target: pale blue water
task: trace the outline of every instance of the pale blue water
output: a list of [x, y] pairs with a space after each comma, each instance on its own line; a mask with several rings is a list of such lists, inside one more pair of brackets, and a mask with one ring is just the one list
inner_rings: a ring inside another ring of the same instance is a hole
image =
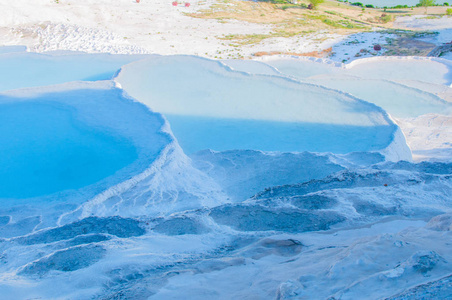
[[0, 54], [11, 53], [20, 52], [24, 52], [28, 49], [27, 48], [26, 46], [0, 46]]
[[286, 59], [280, 59], [276, 60], [271, 60], [267, 63], [272, 66], [276, 68], [283, 73], [293, 76], [300, 79], [308, 78], [309, 77], [324, 74], [329, 74], [336, 71], [334, 64], [330, 64], [315, 62], [310, 60], [306, 61], [302, 60]]
[[306, 123], [281, 122], [254, 120], [228, 119], [173, 115], [165, 115], [175, 136], [184, 151], [188, 154], [194, 153], [200, 150], [209, 149], [220, 151], [238, 149], [260, 150], [265, 151], [298, 152], [306, 151], [319, 152], [347, 153], [358, 151], [370, 151], [383, 149], [391, 143], [394, 126], [376, 126], [372, 127]]
[[404, 118], [415, 117], [428, 113], [435, 113], [446, 114], [452, 112], [452, 104], [447, 102], [432, 94], [391, 82], [383, 80], [376, 80], [356, 79], [344, 77], [340, 78], [336, 76], [331, 78], [325, 77], [318, 79], [311, 80], [311, 82], [349, 93], [359, 98], [382, 107], [385, 111], [389, 112], [392, 116]]
[[[43, 86], [63, 83], [73, 81], [88, 81], [107, 80], [111, 79], [122, 66], [129, 63], [143, 58], [148, 56], [142, 55], [120, 55], [98, 54], [43, 54], [23, 52], [13, 53], [0, 53], [0, 91], [29, 87]], [[6, 47], [5, 51], [9, 50]]]
[[0, 198], [25, 198], [41, 196], [65, 190], [80, 188], [96, 182], [110, 175], [133, 162], [137, 157], [136, 149], [131, 142], [123, 138], [110, 135], [98, 128], [88, 127], [75, 119], [73, 108], [62, 104], [39, 102], [19, 102], [13, 103], [0, 104]]

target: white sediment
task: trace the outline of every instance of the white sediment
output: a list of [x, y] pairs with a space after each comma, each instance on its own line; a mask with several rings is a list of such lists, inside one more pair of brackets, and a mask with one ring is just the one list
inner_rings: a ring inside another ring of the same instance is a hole
[[[232, 78], [243, 84], [244, 78], [250, 79], [245, 85], [230, 84], [230, 90], [223, 92], [221, 104], [230, 98], [237, 108], [248, 100], [237, 95], [256, 96], [260, 90], [268, 91], [278, 82], [283, 86], [302, 86], [301, 93], [311, 96], [314, 90], [345, 102], [341, 110], [323, 113], [328, 103], [297, 121], [334, 121], [338, 125], [354, 120], [345, 117], [353, 111], [350, 103], [359, 107], [359, 121], [351, 124], [389, 125], [393, 128], [390, 144], [379, 151], [339, 154], [313, 152], [265, 152], [246, 149], [221, 152], [206, 150], [188, 156], [180, 147], [170, 128], [171, 124], [158, 112], [152, 112], [154, 91], [129, 95], [149, 106], [144, 108], [125, 93], [138, 79], [133, 76], [123, 83], [126, 73], [151, 62], [136, 62], [124, 67], [124, 73], [112, 81], [65, 83], [57, 85], [62, 67], [38, 83], [29, 78], [16, 81], [25, 86], [5, 85], [2, 95], [32, 97], [46, 93], [82, 90], [82, 96], [94, 89], [119, 91], [125, 103], [142, 109], [147, 117], [140, 119], [138, 113], [128, 113], [120, 103], [108, 103], [97, 114], [118, 113], [118, 118], [103, 117], [104, 124], [94, 122], [100, 118], [91, 111], [92, 106], [76, 100], [74, 105], [90, 116], [94, 125], [110, 125], [145, 149], [157, 148], [155, 157], [146, 157], [136, 171], [92, 195], [76, 192], [77, 199], [69, 203], [51, 197], [40, 204], [5, 200], [0, 208], [0, 295], [5, 299], [353, 299], [387, 298], [414, 288], [419, 298], [450, 298], [450, 281], [429, 290], [427, 283], [445, 279], [452, 274], [450, 240], [452, 239], [451, 170], [452, 148], [450, 101], [451, 63], [442, 59], [399, 58], [371, 58], [343, 64], [347, 49], [360, 50], [341, 43], [335, 48], [336, 60], [286, 57], [260, 58], [259, 61], [203, 61], [208, 66], [194, 75], [214, 83], [183, 91], [193, 92], [188, 99], [205, 97], [208, 101], [198, 104], [194, 113], [202, 110], [220, 84]], [[28, 51], [76, 50], [90, 53], [116, 53], [192, 54], [211, 58], [248, 56], [257, 51], [318, 51], [339, 42], [343, 37], [323, 33], [326, 41], [318, 43], [311, 38], [270, 39], [253, 46], [236, 49], [217, 38], [226, 34], [266, 33], [271, 29], [267, 26], [229, 20], [223, 23], [214, 20], [195, 19], [184, 15], [210, 6], [214, 1], [190, 1], [190, 6], [173, 6], [171, 0], [24, 0], [0, 3], [0, 45], [27, 45]], [[416, 96], [416, 103], [425, 103], [425, 112], [409, 109], [409, 102], [401, 109], [390, 93], [381, 93], [390, 99], [376, 99], [365, 89], [360, 98], [344, 86], [330, 87], [321, 79], [352, 78], [359, 85], [360, 82], [385, 83]], [[163, 79], [157, 88], [166, 91], [181, 87], [171, 81], [189, 57], [166, 57], [160, 60], [180, 60], [166, 74], [169, 85]], [[114, 75], [108, 65], [104, 71], [72, 74], [66, 81], [84, 80], [98, 73]], [[259, 114], [275, 118], [276, 104], [272, 110], [253, 112], [261, 97], [242, 115]], [[398, 160], [434, 160], [447, 162], [418, 164]], [[217, 117], [234, 117], [234, 110], [221, 111]], [[419, 18], [406, 18], [407, 25], [420, 24]], [[185, 68], [193, 72], [199, 60]], [[13, 81], [12, 71], [0, 68]], [[363, 118], [377, 118], [375, 122], [362, 122]], [[366, 48], [378, 40], [365, 40]], [[279, 96], [287, 91], [273, 87]], [[310, 108], [318, 105], [312, 95]], [[22, 71], [19, 58], [15, 67]], [[250, 85], [259, 91], [246, 91]]]

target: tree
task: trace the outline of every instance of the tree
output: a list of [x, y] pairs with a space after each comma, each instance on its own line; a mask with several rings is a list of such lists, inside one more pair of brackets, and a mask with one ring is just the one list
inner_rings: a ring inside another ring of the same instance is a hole
[[309, 4], [308, 8], [311, 9], [315, 9], [319, 6], [318, 5], [324, 2], [324, 0], [308, 0], [310, 4]]
[[420, 0], [418, 4], [418, 6], [422, 6], [425, 7], [425, 14], [427, 14], [427, 10], [428, 6], [434, 6], [436, 4], [435, 1], [436, 0]]

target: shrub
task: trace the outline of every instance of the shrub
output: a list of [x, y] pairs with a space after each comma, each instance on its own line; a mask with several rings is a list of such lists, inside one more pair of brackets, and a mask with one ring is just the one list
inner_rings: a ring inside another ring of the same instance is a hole
[[365, 5], [366, 8], [375, 8], [374, 5], [370, 4]]
[[382, 14], [380, 18], [381, 22], [386, 23], [392, 21], [392, 16], [387, 14]]
[[315, 9], [319, 6], [318, 5], [324, 2], [324, 0], [308, 0], [310, 4], [309, 4], [308, 8], [311, 9]]
[[425, 12], [427, 15], [427, 7], [430, 6], [435, 6], [436, 4], [435, 5], [435, 0], [420, 0], [418, 4], [415, 6], [420, 6], [425, 7]]
[[355, 2], [350, 5], [359, 6], [363, 7], [364, 6], [363, 3], [357, 2]]
[[452, 15], [452, 8], [448, 8], [446, 11], [446, 13], [449, 17], [450, 16]]

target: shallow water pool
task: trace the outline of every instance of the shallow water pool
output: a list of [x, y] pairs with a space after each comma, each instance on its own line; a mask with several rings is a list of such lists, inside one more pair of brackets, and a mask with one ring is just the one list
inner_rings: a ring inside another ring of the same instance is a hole
[[247, 149], [267, 151], [294, 152], [306, 151], [317, 152], [349, 153], [355, 151], [370, 151], [383, 149], [390, 143], [392, 138], [393, 126], [388, 125], [374, 126], [363, 126], [341, 125], [321, 124], [298, 122], [278, 122], [274, 121], [218, 118], [183, 116], [168, 114], [164, 116], [169, 120], [171, 128], [179, 143], [186, 153], [190, 154], [205, 149], [213, 149], [219, 151], [235, 149]]
[[0, 93], [0, 184], [0, 206], [35, 203], [46, 203], [53, 201], [68, 203], [80, 203], [97, 195], [116, 185], [134, 177], [149, 167], [172, 139], [161, 129], [165, 122], [160, 114], [151, 113], [145, 106], [126, 97], [120, 89], [115, 88], [112, 82], [102, 81], [97, 83], [79, 82], [56, 86], [24, 89]]
[[116, 136], [112, 136], [98, 128], [89, 127], [74, 118], [74, 112], [71, 107], [59, 104], [40, 102], [20, 102], [0, 104], [0, 166], [0, 198], [24, 198], [35, 197], [64, 190], [75, 189], [94, 183], [114, 173], [118, 170], [133, 162], [137, 157], [136, 149], [130, 141]]
[[[285, 77], [235, 72], [217, 62], [196, 57], [182, 56], [152, 58], [123, 67], [116, 80], [128, 94], [162, 114], [167, 118], [172, 131], [184, 151], [189, 154], [205, 149], [210, 149], [218, 151], [242, 149], [287, 152], [301, 152], [306, 151], [344, 153], [359, 151], [371, 151], [385, 149], [394, 139], [394, 134], [397, 128], [384, 111], [376, 106], [352, 97], [347, 94], [315, 85], [295, 81]], [[312, 67], [310, 74], [315, 71]]]
[[107, 80], [111, 79], [120, 68], [126, 64], [143, 58], [148, 56], [142, 55], [119, 55], [97, 54], [49, 53], [43, 54], [37, 53], [21, 52], [19, 48], [3, 48], [3, 53], [0, 47], [0, 91], [3, 91], [28, 87], [44, 86], [74, 81], [92, 81]]

